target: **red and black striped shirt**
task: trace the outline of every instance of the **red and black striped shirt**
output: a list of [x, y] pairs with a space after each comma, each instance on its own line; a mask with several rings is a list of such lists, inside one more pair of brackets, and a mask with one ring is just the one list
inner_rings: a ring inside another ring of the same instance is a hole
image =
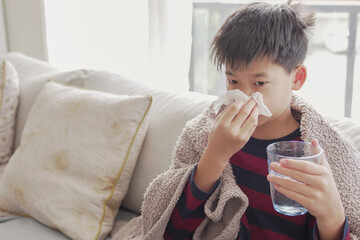
[[[241, 219], [237, 240], [275, 239], [279, 240], [302, 239], [319, 239], [316, 224], [316, 219], [308, 213], [301, 216], [288, 216], [281, 214], [274, 210], [270, 195], [270, 188], [269, 183], [266, 178], [268, 174], [268, 168], [266, 151], [266, 147], [270, 144], [277, 141], [292, 140], [300, 141], [300, 133], [299, 129], [282, 138], [271, 140], [260, 140], [251, 138], [241, 151], [232, 156], [230, 161], [237, 184], [249, 199], [249, 205]], [[204, 209], [204, 205], [207, 199], [218, 184], [219, 180], [211, 192], [206, 193], [197, 188], [193, 180], [193, 176], [196, 169], [195, 167], [193, 172], [172, 214], [164, 234], [164, 239], [192, 239], [193, 234], [202, 221], [205, 217]], [[347, 221], [345, 222], [342, 239], [346, 240], [351, 238]]]

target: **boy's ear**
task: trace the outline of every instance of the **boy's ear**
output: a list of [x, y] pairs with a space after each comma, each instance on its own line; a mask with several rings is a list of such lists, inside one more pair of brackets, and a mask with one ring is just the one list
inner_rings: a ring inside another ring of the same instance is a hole
[[297, 66], [295, 70], [294, 79], [292, 89], [295, 90], [300, 90], [305, 82], [306, 81], [307, 73], [306, 67], [302, 64], [298, 66]]

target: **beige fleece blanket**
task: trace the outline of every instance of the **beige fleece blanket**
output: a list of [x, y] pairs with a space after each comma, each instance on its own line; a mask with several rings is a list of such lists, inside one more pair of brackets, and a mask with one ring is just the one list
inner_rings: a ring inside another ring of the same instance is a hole
[[[200, 160], [208, 141], [208, 134], [216, 117], [212, 103], [203, 113], [187, 123], [174, 149], [172, 163], [170, 169], [157, 177], [149, 186], [144, 197], [141, 216], [133, 219], [125, 225], [114, 235], [113, 239], [118, 240], [128, 239], [149, 240], [161, 239], [173, 210], [180, 196], [194, 166]], [[294, 94], [291, 107], [295, 118], [300, 120], [301, 139], [308, 142], [315, 138], [318, 139], [320, 145], [325, 151], [341, 196], [350, 227], [351, 239], [358, 239], [360, 235], [360, 153], [352, 143], [309, 105], [300, 98]], [[205, 203], [205, 219], [196, 230], [193, 239], [210, 239], [223, 240], [236, 239], [239, 229], [241, 217], [248, 206], [248, 198], [236, 184], [230, 164], [224, 172], [218, 187]]]

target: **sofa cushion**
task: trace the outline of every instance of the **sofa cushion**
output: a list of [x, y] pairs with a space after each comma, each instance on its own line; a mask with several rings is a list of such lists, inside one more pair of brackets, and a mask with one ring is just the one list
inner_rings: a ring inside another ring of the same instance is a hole
[[125, 96], [85, 90], [61, 85], [54, 82], [49, 82], [41, 90], [31, 110], [23, 132], [20, 146], [15, 152], [4, 171], [0, 184], [0, 208], [14, 214], [21, 215], [29, 215], [46, 225], [61, 231], [73, 239], [104, 239], [111, 229], [120, 204], [127, 191], [128, 186], [147, 128], [149, 116], [149, 111], [152, 101], [151, 96]]
[[150, 119], [148, 132], [143, 145], [130, 185], [129, 190], [123, 202], [122, 206], [139, 214], [144, 193], [150, 182], [159, 174], [168, 169], [171, 163], [171, 157], [173, 148], [187, 121], [191, 119], [200, 113], [208, 106], [211, 101], [217, 97], [191, 92], [180, 94], [175, 94], [155, 89], [133, 80], [129, 80], [121, 76], [107, 72], [97, 72], [85, 79], [84, 88], [89, 89], [104, 91], [112, 93], [133, 95], [142, 94], [149, 94], [153, 96], [153, 101], [152, 114]]
[[18, 78], [16, 70], [12, 64], [8, 60], [4, 60], [0, 62], [0, 126], [0, 164], [3, 164], [7, 162], [11, 156], [13, 152], [13, 148], [15, 132], [16, 114], [19, 98], [19, 85]]
[[46, 62], [27, 56], [21, 53], [15, 52], [9, 52], [11, 53], [0, 54], [0, 59], [6, 59], [10, 61], [14, 66], [17, 70], [20, 84], [20, 86], [22, 85], [23, 81], [27, 81], [28, 78], [35, 78], [41, 75], [46, 74], [54, 74], [62, 72], [57, 68], [51, 65]]
[[33, 104], [37, 96], [42, 88], [49, 79], [55, 79], [58, 81], [81, 87], [83, 86], [83, 79], [94, 71], [88, 70], [83, 70], [83, 69], [71, 71], [64, 72], [52, 71], [46, 71], [44, 66], [44, 71], [36, 75], [32, 75], [22, 78], [21, 84], [20, 99], [17, 117], [16, 132], [15, 144], [14, 147], [16, 148], [19, 146], [22, 132], [26, 121]]
[[331, 123], [345, 134], [345, 138], [346, 137], [354, 143], [356, 148], [360, 151], [360, 124], [346, 117], [337, 117], [339, 118], [331, 117], [327, 117], [327, 118]]
[[17, 217], [17, 218], [2, 222], [2, 220], [0, 217], [0, 230], [1, 234], [0, 236], [0, 240], [18, 240], [22, 239], [33, 240], [71, 240], [60, 232], [56, 230], [50, 228], [31, 218], [25, 217]]
[[[0, 218], [0, 240], [25, 240], [23, 239], [30, 240], [71, 240], [62, 233], [54, 229], [52, 229], [44, 225], [32, 218], [24, 217], [19, 217], [14, 218], [10, 219]], [[110, 235], [105, 240], [111, 240]]]
[[49, 79], [53, 78], [59, 81], [82, 87], [83, 85], [83, 79], [94, 72], [94, 70], [80, 69], [69, 71], [63, 71], [45, 62], [25, 55], [17, 52], [12, 52], [4, 54], [0, 54], [0, 60], [5, 58], [12, 63], [17, 71], [20, 85], [20, 100], [18, 106], [14, 146], [15, 150], [19, 146], [23, 128], [30, 110], [35, 100], [41, 89]]

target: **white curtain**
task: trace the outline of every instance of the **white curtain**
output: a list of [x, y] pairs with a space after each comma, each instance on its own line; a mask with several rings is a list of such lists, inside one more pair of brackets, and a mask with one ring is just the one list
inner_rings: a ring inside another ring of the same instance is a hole
[[189, 89], [188, 73], [189, 73], [191, 53], [192, 35], [192, 24], [193, 0], [149, 0], [149, 13], [150, 47], [149, 51], [150, 55], [150, 63], [151, 75], [154, 76], [153, 83], [159, 87], [163, 86], [167, 89], [179, 90]]
[[3, 8], [3, 1], [0, 1], [0, 54], [5, 53], [8, 51], [7, 41], [7, 37], [5, 25], [5, 18]]
[[103, 69], [129, 77], [139, 81], [143, 81], [152, 86], [176, 92], [188, 90], [188, 75], [190, 62], [191, 48], [192, 0], [72, 0], [55, 1], [51, 0], [44, 0], [48, 51], [48, 58], [50, 63], [65, 69], [89, 68], [98, 70]]

